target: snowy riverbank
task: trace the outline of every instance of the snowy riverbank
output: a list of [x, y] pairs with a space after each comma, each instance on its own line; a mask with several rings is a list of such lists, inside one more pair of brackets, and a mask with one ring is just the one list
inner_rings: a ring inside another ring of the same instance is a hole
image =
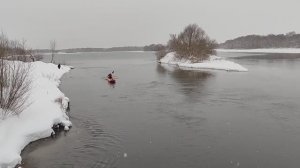
[[30, 75], [32, 82], [29, 98], [26, 100], [29, 105], [19, 116], [9, 117], [3, 120], [0, 119], [0, 168], [10, 168], [22, 162], [20, 154], [24, 147], [33, 141], [51, 136], [53, 132], [52, 127], [55, 124], [61, 123], [65, 126], [65, 130], [68, 130], [71, 124], [67, 115], [66, 114], [66, 110], [68, 99], [59, 89], [60, 79], [63, 75], [69, 71], [71, 67], [63, 66], [59, 70], [55, 64], [39, 62], [40, 61], [31, 63], [31, 73]]
[[180, 67], [190, 68], [199, 69], [211, 69], [220, 70], [233, 71], [237, 71], [244, 72], [249, 70], [238, 64], [231, 61], [226, 60], [216, 56], [210, 56], [209, 60], [206, 60], [202, 62], [198, 63], [191, 63], [190, 61], [186, 60], [179, 60], [175, 57], [174, 53], [169, 53], [161, 59], [158, 61], [161, 63], [167, 64], [176, 65]]
[[248, 53], [300, 53], [300, 48], [270, 48], [268, 49], [217, 49], [218, 52], [231, 52]]

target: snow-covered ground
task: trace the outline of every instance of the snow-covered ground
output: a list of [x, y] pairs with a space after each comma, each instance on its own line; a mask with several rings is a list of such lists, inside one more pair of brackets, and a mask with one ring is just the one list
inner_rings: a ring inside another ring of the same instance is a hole
[[218, 52], [232, 52], [249, 53], [300, 53], [300, 48], [269, 48], [267, 49], [217, 49]]
[[210, 56], [209, 60], [204, 61], [199, 63], [191, 63], [190, 61], [186, 60], [179, 60], [176, 58], [174, 53], [169, 53], [161, 59], [158, 61], [161, 63], [167, 64], [176, 65], [180, 67], [188, 68], [201, 69], [211, 69], [220, 70], [233, 71], [237, 71], [244, 72], [249, 70], [238, 64], [231, 61], [226, 60], [216, 56]]
[[30, 91], [30, 95], [27, 101], [29, 105], [19, 116], [9, 117], [3, 120], [0, 119], [0, 168], [9, 168], [13, 167], [21, 162], [21, 158], [20, 153], [25, 146], [31, 142], [39, 139], [49, 137], [53, 133], [52, 126], [55, 124], [61, 123], [65, 126], [65, 130], [68, 130], [71, 125], [69, 118], [66, 114], [66, 110], [68, 99], [58, 88], [60, 83], [60, 79], [64, 74], [70, 70], [70, 67], [62, 66], [60, 70], [56, 65], [50, 63], [36, 62], [31, 63], [31, 70], [32, 86]]

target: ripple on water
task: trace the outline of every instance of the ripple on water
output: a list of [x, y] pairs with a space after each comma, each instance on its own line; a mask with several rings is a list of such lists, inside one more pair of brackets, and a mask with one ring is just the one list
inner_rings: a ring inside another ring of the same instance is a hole
[[93, 162], [93, 166], [96, 168], [101, 167], [113, 167], [117, 164], [119, 159], [121, 155], [120, 153], [121, 149], [121, 142], [120, 138], [112, 134], [105, 130], [101, 124], [93, 119], [90, 118], [82, 122], [83, 126], [89, 135], [83, 140], [86, 141], [80, 144], [85, 144], [80, 147], [80, 150], [85, 151], [89, 151], [89, 155], [88, 156], [92, 157]]

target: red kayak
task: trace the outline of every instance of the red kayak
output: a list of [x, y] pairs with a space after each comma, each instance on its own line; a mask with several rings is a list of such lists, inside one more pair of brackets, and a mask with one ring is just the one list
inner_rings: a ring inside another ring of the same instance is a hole
[[114, 84], [116, 83], [116, 80], [112, 78], [113, 79], [105, 79], [109, 82], [107, 83]]

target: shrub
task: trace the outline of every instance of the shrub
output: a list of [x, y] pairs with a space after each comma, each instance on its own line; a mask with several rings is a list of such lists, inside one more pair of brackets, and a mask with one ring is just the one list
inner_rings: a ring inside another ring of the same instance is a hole
[[21, 113], [26, 107], [26, 101], [30, 87], [31, 81], [29, 77], [30, 73], [30, 63], [23, 63], [19, 61], [15, 61], [16, 59], [21, 58], [23, 59], [27, 53], [27, 51], [20, 44], [15, 41], [11, 41], [2, 34], [0, 37], [0, 112], [0, 117], [3, 118], [10, 115], [17, 115]]
[[158, 51], [156, 51], [155, 56], [156, 54], [157, 60], [160, 60], [162, 58], [168, 53], [166, 49], [164, 49], [166, 48], [162, 49]]
[[197, 62], [202, 61], [208, 58], [210, 55], [215, 54], [215, 49], [217, 45], [216, 41], [211, 39], [206, 35], [205, 31], [196, 24], [190, 24], [178, 35], [174, 34], [170, 35], [170, 39], [168, 42], [168, 47], [170, 51], [172, 51], [176, 52], [176, 57], [180, 59], [184, 58], [189, 60], [193, 62]]

